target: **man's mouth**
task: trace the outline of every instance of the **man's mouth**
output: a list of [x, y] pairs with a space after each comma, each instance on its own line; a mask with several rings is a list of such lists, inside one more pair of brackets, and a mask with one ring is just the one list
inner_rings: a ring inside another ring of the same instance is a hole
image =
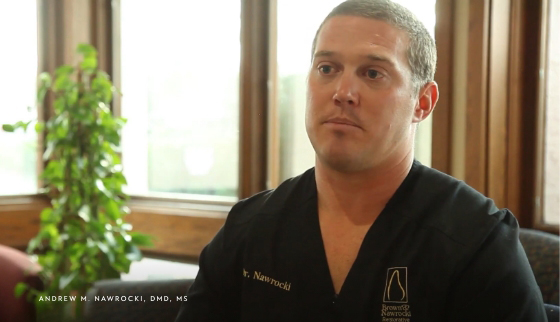
[[333, 124], [346, 125], [356, 127], [361, 129], [361, 127], [356, 123], [348, 119], [344, 118], [337, 117], [335, 118], [331, 118], [324, 122], [324, 124]]

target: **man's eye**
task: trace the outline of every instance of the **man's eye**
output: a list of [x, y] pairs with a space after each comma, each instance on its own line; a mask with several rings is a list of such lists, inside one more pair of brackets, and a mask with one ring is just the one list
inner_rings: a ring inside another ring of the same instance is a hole
[[330, 74], [333, 70], [332, 66], [327, 65], [323, 65], [319, 67], [319, 69], [322, 74]]
[[367, 77], [371, 79], [376, 79], [382, 76], [377, 70], [372, 69], [368, 69], [367, 72]]

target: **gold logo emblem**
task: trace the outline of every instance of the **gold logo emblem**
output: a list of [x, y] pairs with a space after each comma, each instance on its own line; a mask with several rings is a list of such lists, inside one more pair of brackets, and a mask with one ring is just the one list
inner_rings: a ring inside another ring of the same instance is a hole
[[386, 283], [384, 293], [384, 302], [389, 303], [408, 303], [407, 275], [407, 267], [395, 267], [391, 268], [388, 268], [387, 273]]

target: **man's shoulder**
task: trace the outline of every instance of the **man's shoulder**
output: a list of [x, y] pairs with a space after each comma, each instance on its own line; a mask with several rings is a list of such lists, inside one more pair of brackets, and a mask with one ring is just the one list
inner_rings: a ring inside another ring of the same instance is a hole
[[280, 184], [277, 188], [263, 191], [245, 199], [241, 200], [234, 205], [228, 215], [225, 225], [227, 229], [240, 230], [244, 230], [251, 226], [254, 221], [260, 218], [265, 218], [273, 216], [280, 215], [282, 210], [289, 207], [297, 206], [297, 204], [305, 201], [313, 195], [314, 190], [309, 188], [310, 184], [314, 182], [314, 168], [312, 168], [298, 176], [288, 179]]
[[420, 215], [418, 219], [424, 227], [438, 231], [452, 240], [465, 245], [476, 243], [485, 238], [506, 215], [507, 210], [498, 208], [493, 200], [462, 181], [432, 168], [421, 166], [418, 178], [411, 194], [411, 205], [416, 205]]
[[423, 166], [419, 170], [421, 173], [417, 182], [417, 191], [431, 202], [443, 209], [452, 209], [456, 211], [465, 210], [469, 212], [486, 213], [495, 213], [498, 209], [493, 200], [489, 198], [463, 181], [432, 168]]

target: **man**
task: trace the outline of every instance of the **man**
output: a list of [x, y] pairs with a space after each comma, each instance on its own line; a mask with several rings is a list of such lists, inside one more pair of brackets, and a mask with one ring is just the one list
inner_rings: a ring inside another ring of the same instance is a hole
[[308, 135], [316, 153], [316, 166], [298, 177], [286, 181], [277, 188], [241, 201], [233, 207], [224, 226], [201, 254], [199, 273], [176, 321], [529, 321], [546, 321], [542, 297], [518, 237], [518, 223], [509, 211], [497, 209], [493, 202], [462, 182], [420, 164], [412, 157], [416, 126], [432, 112], [438, 98], [437, 84], [433, 81], [436, 59], [435, 45], [425, 28], [410, 12], [399, 5], [383, 0], [350, 0], [337, 6], [320, 26], [313, 44], [313, 56], [308, 78], [306, 125]]

